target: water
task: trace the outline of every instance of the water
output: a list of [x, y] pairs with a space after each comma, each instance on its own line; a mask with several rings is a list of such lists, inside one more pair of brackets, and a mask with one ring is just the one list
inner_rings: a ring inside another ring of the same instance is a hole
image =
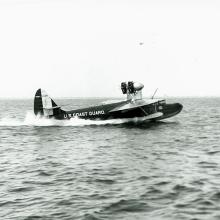
[[[159, 123], [149, 124], [136, 121], [111, 120], [106, 122], [87, 121], [76, 119], [67, 122], [35, 118], [32, 113], [33, 100], [0, 100], [0, 219], [14, 219], [18, 220], [37, 219], [92, 219], [150, 219], [154, 220], [163, 219], [220, 219], [220, 98], [177, 99], [185, 107], [179, 115]], [[98, 103], [104, 100], [88, 99], [65, 99], [56, 101], [59, 105], [67, 107], [79, 107]], [[171, 98], [170, 102], [178, 101]]]

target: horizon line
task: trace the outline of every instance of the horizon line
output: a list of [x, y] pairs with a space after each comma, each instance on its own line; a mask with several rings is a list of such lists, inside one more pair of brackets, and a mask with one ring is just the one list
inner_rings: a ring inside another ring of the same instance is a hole
[[[115, 96], [87, 96], [81, 97], [75, 96], [77, 97], [71, 96], [54, 96], [49, 98], [56, 99], [124, 99], [123, 97]], [[187, 95], [183, 96], [158, 96], [153, 98], [156, 99], [160, 99], [177, 98], [220, 98], [220, 95], [195, 95], [189, 96], [191, 95], [186, 96]], [[34, 95], [33, 97], [1, 97], [0, 95], [0, 100], [13, 99], [19, 99], [17, 100], [24, 99], [34, 99]], [[143, 99], [151, 99], [151, 97], [143, 97]]]

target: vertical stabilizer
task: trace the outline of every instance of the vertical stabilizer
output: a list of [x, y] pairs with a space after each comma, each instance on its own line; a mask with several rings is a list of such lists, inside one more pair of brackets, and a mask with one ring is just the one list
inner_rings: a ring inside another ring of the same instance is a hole
[[48, 95], [44, 90], [40, 89], [38, 89], [35, 95], [34, 102], [34, 111], [35, 115], [40, 115], [44, 116], [49, 117], [56, 115], [60, 113], [60, 107], [56, 105], [56, 104]]
[[36, 92], [34, 100], [34, 111], [35, 115], [43, 115], [43, 106], [41, 93], [41, 89], [38, 89]]

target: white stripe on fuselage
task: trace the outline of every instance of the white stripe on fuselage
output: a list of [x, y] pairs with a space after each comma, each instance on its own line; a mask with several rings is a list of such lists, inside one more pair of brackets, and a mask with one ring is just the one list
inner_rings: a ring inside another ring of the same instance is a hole
[[44, 116], [48, 116], [53, 115], [52, 102], [50, 98], [47, 93], [43, 90], [41, 90], [42, 101]]

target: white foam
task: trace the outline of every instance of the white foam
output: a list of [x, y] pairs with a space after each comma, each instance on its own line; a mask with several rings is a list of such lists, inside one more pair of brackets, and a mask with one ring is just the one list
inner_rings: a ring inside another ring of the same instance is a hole
[[31, 112], [27, 112], [25, 117], [24, 120], [13, 118], [8, 117], [2, 118], [0, 118], [0, 126], [82, 126], [101, 125], [114, 125], [126, 123], [130, 122], [137, 123], [142, 122], [147, 119], [144, 118], [146, 117], [141, 118], [123, 119], [119, 119], [99, 120], [88, 120], [77, 118], [72, 118], [69, 120], [61, 120], [49, 119], [37, 116], [36, 116]]

